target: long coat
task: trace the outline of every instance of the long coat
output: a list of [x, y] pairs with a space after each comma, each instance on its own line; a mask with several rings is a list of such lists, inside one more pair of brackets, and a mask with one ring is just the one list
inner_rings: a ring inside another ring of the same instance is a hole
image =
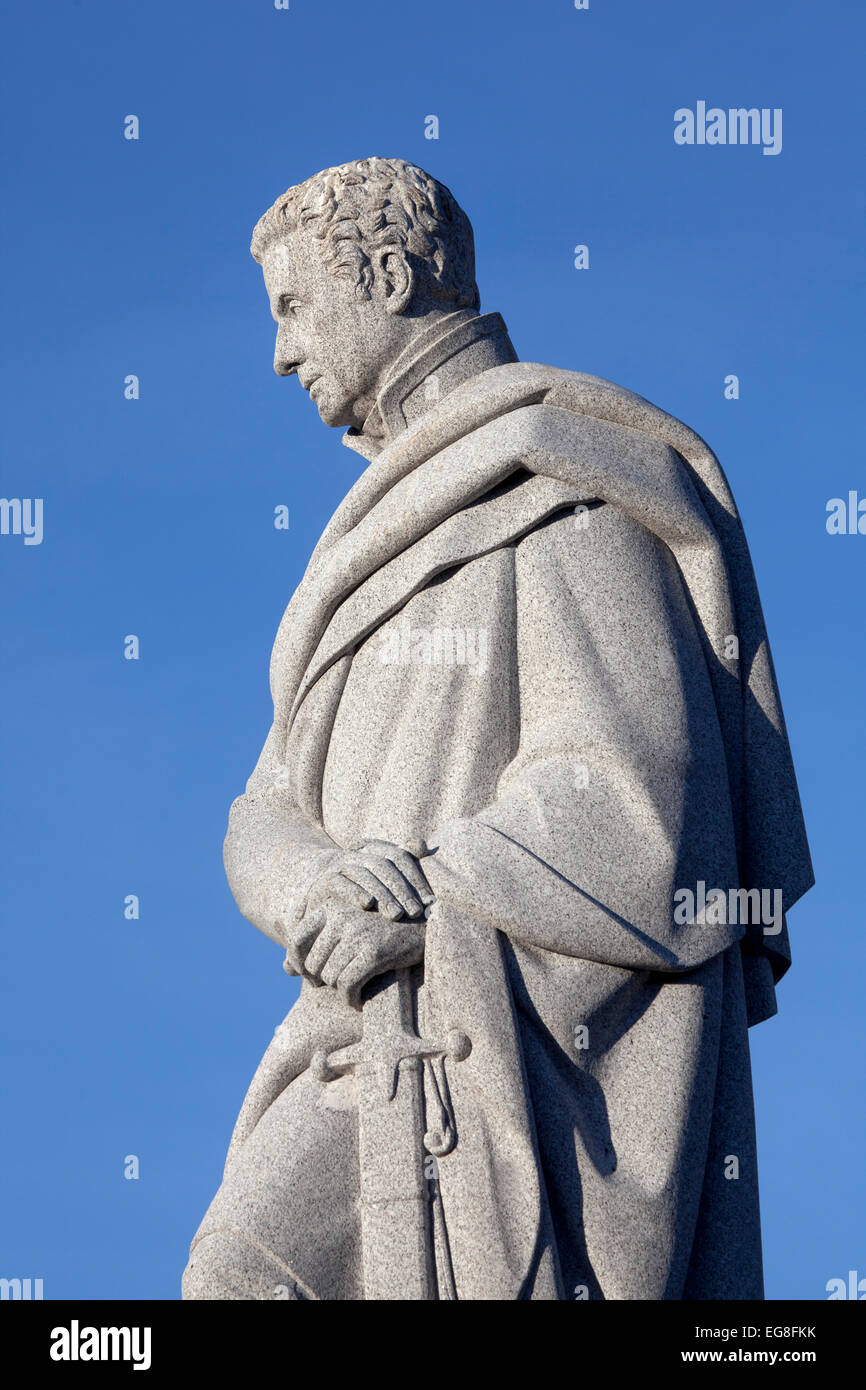
[[[375, 458], [331, 520], [280, 626], [271, 663], [275, 721], [246, 793], [233, 806], [225, 859], [241, 911], [275, 940], [302, 911], [311, 880], [347, 846], [371, 838], [429, 844], [423, 866], [437, 898], [427, 924], [425, 965], [413, 972], [423, 1030], [463, 1029], [473, 1050], [447, 1072], [458, 1142], [438, 1163], [436, 1259], [440, 1296], [464, 1299], [734, 1299], [763, 1297], [755, 1138], [747, 1027], [775, 1012], [775, 984], [790, 962], [784, 913], [763, 920], [732, 910], [755, 888], [787, 910], [813, 882], [808, 849], [764, 624], [742, 527], [718, 460], [691, 430], [636, 396], [595, 377], [517, 362], [482, 372], [441, 401]], [[235, 1231], [284, 1274], [296, 1298], [363, 1298], [358, 1224], [357, 1125], [352, 1078], [325, 1086], [308, 1069], [312, 1054], [357, 1040], [362, 1018], [332, 991], [306, 984], [259, 1066], [235, 1129], [223, 1184], [196, 1237]], [[678, 913], [674, 904], [717, 888], [730, 910]]]

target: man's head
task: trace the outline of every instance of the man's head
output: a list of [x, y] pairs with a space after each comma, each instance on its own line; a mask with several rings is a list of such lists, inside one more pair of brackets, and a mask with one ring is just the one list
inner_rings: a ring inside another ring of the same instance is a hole
[[392, 364], [422, 326], [457, 309], [478, 309], [480, 301], [474, 274], [474, 246], [471, 225], [448, 189], [417, 167], [400, 160], [371, 158], [328, 169], [287, 191], [262, 217], [254, 229], [250, 251], [262, 266], [273, 315], [278, 327], [274, 366], [279, 375], [296, 374], [317, 405], [321, 418], [330, 426], [362, 425]]

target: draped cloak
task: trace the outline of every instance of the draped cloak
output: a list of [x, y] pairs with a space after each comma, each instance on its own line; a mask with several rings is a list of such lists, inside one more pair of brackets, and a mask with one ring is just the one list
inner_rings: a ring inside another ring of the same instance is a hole
[[[797, 789], [759, 598], [742, 526], [719, 462], [696, 433], [639, 397], [598, 377], [508, 360], [469, 377], [398, 432], [374, 458], [329, 522], [279, 628], [270, 665], [275, 721], [245, 794], [233, 805], [225, 860], [240, 909], [275, 941], [302, 912], [312, 879], [357, 841], [428, 842], [423, 866], [436, 898], [427, 923], [424, 966], [413, 970], [421, 1032], [465, 1031], [473, 1050], [447, 1071], [457, 1143], [438, 1163], [438, 1296], [462, 1299], [730, 1299], [763, 1297], [755, 1138], [747, 1027], [775, 1013], [775, 984], [790, 964], [786, 921], [680, 920], [673, 908], [678, 889], [778, 890], [785, 914], [813, 881]], [[359, 1039], [362, 1015], [307, 981], [260, 1063], [235, 1128], [222, 1185], [192, 1246], [231, 1231], [273, 1271], [282, 1271], [294, 1298], [363, 1298], [358, 1241], [357, 1123], [351, 1077], [328, 1086], [312, 1078], [310, 1057]]]

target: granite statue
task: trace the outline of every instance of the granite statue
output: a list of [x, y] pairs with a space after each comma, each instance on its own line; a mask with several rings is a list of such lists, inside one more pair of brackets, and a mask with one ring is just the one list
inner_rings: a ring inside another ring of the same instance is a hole
[[630, 391], [582, 372], [520, 361], [499, 312], [480, 312], [471, 224], [448, 189], [415, 165], [373, 157], [322, 171], [281, 196], [256, 224], [252, 244], [277, 326], [275, 371], [298, 379], [324, 420], [361, 456], [363, 471], [326, 526], [277, 632], [270, 665], [273, 723], [248, 784], [230, 810], [224, 865], [241, 914], [279, 946], [301, 993], [266, 1049], [235, 1125], [221, 1185], [192, 1241], [183, 1298], [246, 1300], [689, 1300], [763, 1297], [758, 1180], [748, 1029], [776, 1012], [776, 986], [790, 962], [786, 913], [814, 881], [797, 788], [753, 567], [729, 485], [713, 452], [690, 428]]

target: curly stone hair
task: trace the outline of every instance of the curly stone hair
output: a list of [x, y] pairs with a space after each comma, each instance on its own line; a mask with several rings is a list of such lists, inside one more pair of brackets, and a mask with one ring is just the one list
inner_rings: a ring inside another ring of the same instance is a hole
[[418, 167], [398, 159], [369, 158], [326, 169], [285, 192], [255, 225], [250, 250], [258, 263], [271, 240], [287, 238], [301, 227], [320, 242], [323, 261], [333, 273], [353, 280], [360, 297], [368, 300], [373, 279], [372, 253], [385, 246], [401, 247], [414, 266], [422, 291], [433, 298], [453, 302], [455, 308], [480, 308], [480, 297], [475, 278], [472, 224], [447, 188]]

